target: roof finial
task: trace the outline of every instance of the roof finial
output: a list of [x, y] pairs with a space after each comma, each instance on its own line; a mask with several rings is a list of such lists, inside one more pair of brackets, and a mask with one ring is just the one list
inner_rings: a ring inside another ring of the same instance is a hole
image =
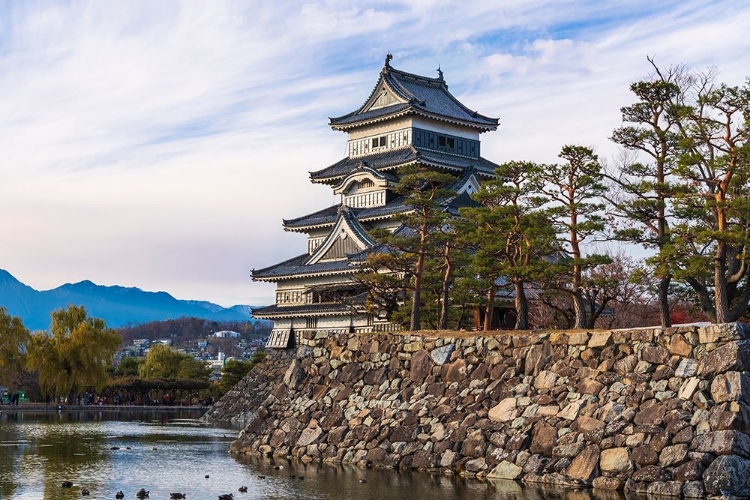
[[437, 69], [438, 75], [438, 80], [443, 81], [444, 79], [443, 73], [441, 69], [441, 68], [440, 64]]
[[389, 52], [388, 52], [385, 59], [385, 66], [386, 68], [390, 68], [390, 61], [391, 61], [393, 57], [391, 53]]

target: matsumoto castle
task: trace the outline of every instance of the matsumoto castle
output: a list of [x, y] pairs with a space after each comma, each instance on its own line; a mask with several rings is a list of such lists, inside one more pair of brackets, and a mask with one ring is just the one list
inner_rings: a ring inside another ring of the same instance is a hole
[[388, 54], [374, 89], [361, 107], [350, 113], [330, 120], [331, 128], [348, 133], [348, 156], [330, 166], [310, 173], [311, 182], [329, 185], [341, 202], [311, 214], [283, 221], [284, 230], [308, 234], [307, 251], [293, 258], [252, 272], [252, 280], [277, 283], [275, 305], [253, 310], [253, 317], [274, 320], [274, 326], [267, 347], [285, 348], [294, 344], [296, 334], [306, 330], [337, 332], [375, 332], [400, 330], [399, 326], [367, 311], [365, 305], [368, 290], [352, 279], [377, 243], [370, 235], [372, 229], [397, 230], [400, 224], [397, 217], [411, 209], [393, 189], [399, 181], [399, 169], [410, 164], [454, 174], [457, 180], [451, 188], [455, 195], [443, 201], [446, 210], [453, 212], [470, 202], [469, 195], [478, 189], [480, 181], [494, 177], [495, 164], [481, 157], [479, 134], [498, 129], [498, 119], [485, 116], [466, 107], [451, 94], [440, 70], [437, 78], [424, 77], [392, 68]]

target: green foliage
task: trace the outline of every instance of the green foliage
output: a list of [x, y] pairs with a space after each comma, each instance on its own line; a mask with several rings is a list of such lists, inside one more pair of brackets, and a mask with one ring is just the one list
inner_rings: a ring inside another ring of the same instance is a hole
[[423, 305], [424, 270], [426, 262], [440, 251], [439, 238], [440, 230], [450, 218], [443, 203], [454, 193], [445, 188], [456, 180], [453, 176], [424, 168], [416, 167], [406, 167], [400, 171], [401, 177], [394, 191], [406, 197], [405, 204], [412, 209], [401, 216], [402, 227], [392, 233], [376, 233], [375, 237], [383, 244], [383, 251], [373, 253], [368, 259], [366, 270], [356, 278], [369, 286], [370, 292], [368, 298], [370, 309], [383, 310], [389, 319], [409, 293], [410, 299], [409, 327], [418, 331], [421, 327], [421, 309]]
[[185, 359], [180, 363], [176, 378], [178, 379], [201, 380], [209, 380], [212, 371], [210, 367], [206, 362], [198, 360], [188, 355], [187, 354], [187, 359]]
[[28, 363], [31, 368], [38, 371], [40, 386], [45, 393], [57, 396], [74, 395], [83, 389], [91, 387], [98, 391], [109, 382], [108, 370], [112, 363], [114, 355], [121, 343], [121, 337], [111, 329], [107, 328], [103, 320], [95, 318], [89, 318], [84, 308], [71, 305], [67, 308], [52, 312], [52, 320], [50, 336], [44, 333], [34, 335], [29, 348]]
[[652, 77], [646, 80], [633, 83], [630, 88], [637, 98], [637, 102], [621, 109], [623, 121], [630, 124], [616, 129], [610, 139], [635, 155], [626, 159], [617, 171], [608, 176], [613, 188], [607, 197], [611, 204], [612, 212], [620, 221], [614, 232], [615, 238], [656, 250], [656, 254], [649, 259], [653, 274], [659, 280], [657, 292], [661, 325], [666, 327], [671, 325], [668, 294], [673, 272], [668, 265], [672, 239], [670, 231], [670, 204], [678, 190], [674, 174], [677, 162], [677, 151], [679, 139], [678, 111], [685, 94], [684, 85], [686, 77], [684, 69], [677, 67], [662, 73], [650, 58], [649, 60], [656, 70]]
[[227, 392], [247, 374], [253, 366], [250, 361], [244, 361], [233, 359], [226, 362], [222, 370], [222, 377], [218, 384], [221, 393], [223, 394]]
[[124, 357], [121, 361], [115, 370], [114, 375], [118, 377], [133, 377], [138, 375], [140, 366], [143, 362], [143, 358], [129, 357]]
[[144, 361], [139, 368], [139, 376], [144, 379], [184, 379], [207, 380], [210, 375], [210, 369], [205, 362], [195, 360], [192, 356], [185, 354], [173, 349], [165, 344], [156, 344], [150, 348]]
[[567, 145], [563, 147], [559, 155], [566, 163], [546, 165], [536, 173], [532, 183], [536, 191], [547, 199], [546, 212], [557, 234], [556, 248], [560, 255], [553, 264], [547, 267], [547, 285], [568, 294], [572, 300], [575, 313], [575, 320], [572, 326], [576, 328], [588, 328], [590, 323], [587, 317], [587, 307], [583, 295], [583, 290], [586, 286], [584, 274], [597, 266], [611, 262], [605, 254], [584, 254], [583, 245], [601, 235], [606, 227], [603, 212], [604, 206], [600, 201], [606, 192], [601, 166], [598, 159], [591, 148]]
[[[479, 191], [472, 196], [481, 206], [462, 208], [460, 212], [464, 220], [459, 226], [459, 238], [465, 245], [473, 250], [471, 260], [476, 286], [480, 289], [479, 300], [487, 306], [485, 318], [491, 318], [495, 292], [498, 286], [510, 287], [515, 291], [517, 317], [516, 328], [528, 329], [528, 306], [524, 288], [526, 284], [540, 280], [549, 266], [548, 260], [555, 250], [555, 234], [548, 213], [541, 208], [547, 201], [534, 193], [532, 183], [541, 173], [544, 167], [536, 163], [515, 161], [502, 164], [495, 171], [496, 179], [483, 183]], [[485, 321], [485, 330], [489, 329], [489, 321]], [[498, 285], [500, 279], [504, 285]]]
[[681, 190], [674, 202], [674, 216], [678, 219], [673, 229], [674, 243], [668, 258], [675, 277], [685, 280], [693, 289], [702, 310], [715, 322], [736, 321], [747, 312], [750, 301], [750, 285], [748, 271], [750, 260], [750, 141], [750, 79], [741, 88], [714, 83], [712, 75], [696, 76], [689, 101], [680, 108], [678, 123], [680, 134], [678, 163], [675, 172], [679, 180]]
[[16, 387], [19, 378], [26, 364], [26, 351], [31, 339], [30, 334], [23, 324], [20, 318], [8, 314], [5, 308], [0, 307], [0, 385], [6, 386], [12, 389]]

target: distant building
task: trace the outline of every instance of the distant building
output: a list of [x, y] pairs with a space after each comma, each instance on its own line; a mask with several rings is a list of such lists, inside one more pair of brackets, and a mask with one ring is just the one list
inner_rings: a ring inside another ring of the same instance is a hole
[[391, 67], [389, 53], [372, 92], [360, 108], [348, 114], [329, 120], [332, 129], [348, 133], [348, 156], [328, 167], [309, 173], [312, 183], [328, 185], [340, 199], [340, 203], [310, 214], [283, 221], [284, 230], [308, 234], [307, 252], [280, 263], [253, 271], [252, 280], [277, 283], [275, 305], [253, 309], [253, 317], [274, 320], [267, 347], [285, 348], [294, 345], [296, 335], [303, 331], [354, 332], [386, 332], [400, 329], [399, 325], [392, 324], [382, 315], [369, 313], [365, 306], [367, 288], [352, 279], [369, 253], [379, 249], [370, 232], [375, 229], [397, 230], [400, 223], [396, 217], [411, 210], [404, 197], [395, 192], [401, 167], [415, 165], [455, 175], [454, 196], [443, 201], [444, 210], [456, 214], [458, 207], [471, 203], [469, 195], [478, 189], [480, 181], [493, 178], [497, 165], [481, 157], [479, 134], [498, 129], [498, 119], [484, 116], [466, 107], [451, 94], [440, 70], [436, 79], [405, 72]]
[[216, 332], [213, 337], [220, 338], [238, 338], [240, 337], [240, 333], [235, 331], [227, 330], [221, 330], [223, 331]]

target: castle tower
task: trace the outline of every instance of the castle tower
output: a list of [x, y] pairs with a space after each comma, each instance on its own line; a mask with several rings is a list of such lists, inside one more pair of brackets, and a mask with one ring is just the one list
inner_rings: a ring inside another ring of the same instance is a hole
[[403, 166], [416, 165], [456, 175], [454, 207], [478, 189], [480, 181], [494, 177], [495, 164], [481, 157], [479, 134], [498, 128], [498, 119], [486, 117], [464, 106], [449, 91], [440, 68], [436, 79], [400, 71], [390, 66], [390, 53], [373, 90], [360, 108], [348, 114], [330, 120], [331, 128], [348, 133], [348, 156], [326, 168], [310, 173], [311, 182], [329, 185], [340, 198], [340, 203], [308, 215], [283, 221], [284, 230], [308, 234], [307, 252], [273, 266], [252, 271], [252, 280], [277, 283], [276, 304], [253, 311], [254, 317], [274, 320], [274, 326], [267, 347], [285, 348], [295, 344], [295, 334], [307, 330], [335, 332], [382, 332], [399, 330], [398, 326], [367, 312], [365, 306], [367, 290], [352, 279], [368, 253], [377, 243], [370, 235], [370, 231], [381, 228], [394, 230], [400, 225], [396, 217], [411, 209], [393, 189], [399, 181], [398, 171]]

